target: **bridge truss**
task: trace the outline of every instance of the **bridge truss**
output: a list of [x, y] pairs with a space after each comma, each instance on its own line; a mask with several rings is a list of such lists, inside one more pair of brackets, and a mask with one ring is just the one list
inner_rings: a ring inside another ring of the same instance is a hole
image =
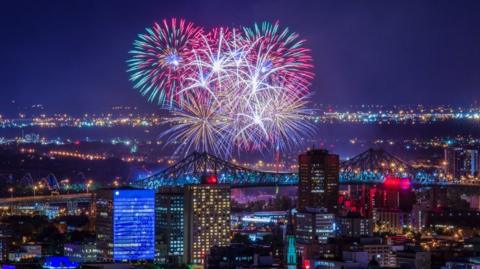
[[194, 152], [179, 162], [161, 172], [143, 180], [143, 183], [147, 188], [156, 189], [163, 186], [181, 186], [187, 184], [194, 184], [199, 183], [202, 175], [217, 175], [219, 183], [229, 184], [233, 187], [266, 186], [284, 186], [295, 185], [298, 181], [298, 177], [296, 173], [284, 173], [264, 172], [251, 169], [236, 165], [209, 154], [205, 153]]
[[363, 152], [351, 159], [342, 162], [340, 172], [340, 182], [354, 182], [379, 183], [383, 182], [385, 176], [388, 175], [404, 178], [413, 178], [413, 173], [412, 175], [413, 168], [406, 162], [382, 149], [371, 149]]
[[[247, 168], [228, 162], [210, 154], [206, 153], [193, 152], [185, 158], [168, 168], [159, 173], [146, 178], [141, 181], [142, 185], [147, 188], [154, 189], [167, 186], [182, 186], [186, 184], [198, 184], [203, 175], [216, 175], [218, 179], [219, 183], [229, 184], [233, 187], [281, 186], [294, 186], [298, 184], [298, 173], [285, 173], [265, 172]], [[434, 185], [457, 186], [471, 186], [480, 187], [480, 181], [472, 181], [448, 180], [443, 177], [442, 173], [434, 170], [428, 171], [414, 168], [407, 162], [381, 149], [369, 149], [351, 159], [341, 162], [339, 180], [341, 184], [381, 184], [387, 175], [404, 178], [411, 178], [413, 186], [429, 186]]]

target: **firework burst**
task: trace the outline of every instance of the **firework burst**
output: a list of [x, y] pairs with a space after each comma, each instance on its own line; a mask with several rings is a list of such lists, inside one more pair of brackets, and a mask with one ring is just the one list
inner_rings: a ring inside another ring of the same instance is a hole
[[172, 19], [170, 24], [165, 20], [162, 26], [157, 25], [152, 29], [147, 29], [148, 34], [140, 35], [132, 52], [133, 56], [129, 63], [131, 79], [142, 94], [149, 95], [149, 100], [158, 99], [163, 108], [169, 108], [171, 115], [166, 122], [172, 127], [163, 134], [167, 139], [167, 144], [176, 144], [176, 153], [187, 153], [193, 150], [204, 151], [227, 157], [235, 151], [266, 150], [284, 150], [293, 148], [303, 143], [305, 137], [313, 133], [312, 123], [307, 119], [311, 111], [307, 109], [309, 93], [308, 89], [313, 78], [313, 67], [310, 52], [296, 33], [292, 33], [286, 28], [282, 29], [278, 23], [268, 23], [256, 24], [251, 28], [236, 29], [216, 28], [207, 33], [203, 33], [202, 29], [182, 21]]
[[183, 152], [187, 153], [193, 150], [213, 153], [220, 156], [224, 156], [229, 150], [229, 145], [225, 139], [229, 137], [228, 128], [228, 123], [229, 119], [220, 112], [221, 108], [220, 105], [211, 95], [193, 91], [185, 95], [184, 104], [185, 105], [183, 109], [172, 111], [172, 116], [167, 119], [167, 123], [172, 125], [172, 128], [162, 134], [167, 137], [167, 144], [177, 144], [176, 153]]
[[152, 28], [147, 28], [145, 34], [140, 34], [134, 44], [134, 49], [130, 51], [132, 58], [128, 60], [129, 71], [131, 75], [130, 79], [134, 84], [134, 88], [138, 89], [142, 95], [147, 96], [149, 101], [157, 100], [159, 105], [170, 107], [176, 102], [181, 103], [183, 98], [177, 92], [184, 87], [188, 71], [186, 67], [186, 60], [191, 57], [193, 50], [194, 44], [202, 34], [203, 29], [183, 20], [178, 20], [173, 18], [170, 20], [164, 20], [161, 24], [155, 23]]
[[283, 86], [285, 89], [297, 94], [306, 94], [311, 81], [314, 77], [312, 59], [310, 55], [310, 50], [303, 46], [305, 41], [299, 39], [299, 35], [293, 32], [290, 32], [288, 28], [281, 28], [278, 22], [272, 24], [268, 22], [257, 24], [250, 28], [244, 27], [245, 38], [248, 43], [256, 44], [251, 54], [251, 60], [257, 67], [261, 75], [266, 79]]

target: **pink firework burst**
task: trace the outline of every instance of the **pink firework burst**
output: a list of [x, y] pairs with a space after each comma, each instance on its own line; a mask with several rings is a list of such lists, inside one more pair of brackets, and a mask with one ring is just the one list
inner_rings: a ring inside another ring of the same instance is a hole
[[254, 45], [249, 54], [249, 59], [254, 66], [259, 70], [259, 74], [271, 83], [276, 83], [292, 93], [300, 95], [308, 94], [308, 89], [314, 77], [313, 66], [313, 60], [310, 54], [310, 50], [304, 46], [305, 40], [299, 39], [299, 34], [289, 31], [289, 28], [281, 28], [278, 22], [272, 23], [264, 22], [260, 24], [254, 24], [252, 28], [245, 27], [244, 32], [246, 41]]
[[181, 19], [172, 18], [171, 20], [163, 20], [161, 24], [155, 23], [152, 28], [147, 28], [146, 33], [138, 35], [138, 39], [134, 43], [134, 49], [129, 52], [133, 55], [128, 61], [130, 79], [134, 84], [134, 88], [138, 89], [142, 95], [147, 96], [149, 101], [157, 100], [158, 104], [164, 107], [170, 107], [175, 103], [182, 103], [182, 96], [178, 93], [185, 85], [185, 80], [189, 73], [186, 63], [186, 59], [190, 58], [193, 52], [194, 45], [203, 32], [203, 29]]

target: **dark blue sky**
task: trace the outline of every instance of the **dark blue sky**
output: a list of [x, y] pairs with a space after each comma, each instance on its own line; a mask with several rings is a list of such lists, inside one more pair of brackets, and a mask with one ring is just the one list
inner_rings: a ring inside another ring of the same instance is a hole
[[[312, 49], [317, 77], [312, 87], [315, 102], [345, 105], [366, 103], [387, 104], [441, 103], [469, 104], [480, 97], [480, 1], [319, 1], [260, 1], [225, 1], [121, 1], [117, 0], [45, 1], [35, 0], [29, 1], [5, 0], [0, 3], [0, 107], [14, 99], [21, 104], [42, 103], [51, 111], [103, 111], [114, 105], [142, 105], [146, 102], [131, 86], [125, 71], [128, 52], [136, 35], [156, 21], [171, 17], [182, 17], [208, 28], [221, 25], [230, 26], [250, 25], [263, 20], [278, 20], [307, 39], [307, 46]], [[146, 105], [153, 111], [155, 105]]]

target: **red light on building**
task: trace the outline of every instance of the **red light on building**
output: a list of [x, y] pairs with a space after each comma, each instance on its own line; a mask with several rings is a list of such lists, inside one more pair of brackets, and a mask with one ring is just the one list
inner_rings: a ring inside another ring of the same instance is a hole
[[306, 269], [310, 269], [310, 260], [304, 260], [303, 264], [303, 268]]
[[400, 188], [403, 190], [407, 190], [411, 188], [411, 182], [409, 178], [402, 178], [400, 182]]
[[393, 189], [397, 189], [399, 186], [399, 180], [396, 180], [398, 179], [393, 177], [387, 176], [389, 177], [386, 177], [383, 184], [385, 185], [385, 187]]
[[205, 184], [216, 184], [218, 183], [218, 179], [216, 175], [210, 175], [208, 176], [203, 176], [202, 179], [202, 183]]
[[408, 178], [402, 178], [391, 176], [386, 176], [386, 177], [383, 184], [384, 184], [384, 186], [390, 189], [398, 189], [407, 190], [411, 188], [411, 180]]

